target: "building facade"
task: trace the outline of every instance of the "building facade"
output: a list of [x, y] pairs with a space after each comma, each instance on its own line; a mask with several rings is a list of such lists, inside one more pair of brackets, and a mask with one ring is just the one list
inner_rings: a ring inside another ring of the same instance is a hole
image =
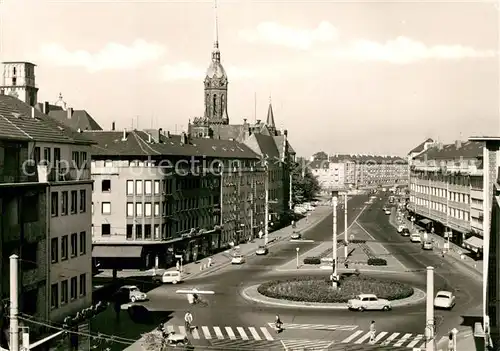
[[[2, 298], [8, 297], [9, 285], [9, 256], [13, 253], [20, 255], [20, 276], [21, 286], [20, 307], [22, 312], [40, 319], [61, 322], [65, 317], [91, 306], [91, 217], [90, 213], [91, 193], [90, 165], [85, 162], [89, 157], [91, 142], [79, 133], [73, 131], [13, 96], [0, 95], [0, 114], [4, 117], [0, 123], [0, 137], [2, 144], [0, 151], [0, 207], [2, 211], [0, 222], [2, 249]], [[31, 330], [36, 335], [36, 327]]]
[[411, 212], [415, 214], [420, 223], [430, 230], [433, 229], [438, 234], [445, 236], [451, 233], [450, 241], [469, 249], [479, 254], [482, 252], [482, 236], [483, 230], [482, 219], [483, 215], [482, 190], [483, 166], [482, 143], [469, 141], [465, 142], [458, 141], [453, 144], [444, 145], [439, 144], [426, 150], [412, 159], [410, 182], [410, 201], [408, 207]]
[[[192, 139], [186, 134], [172, 135], [158, 131], [144, 131], [118, 132], [114, 131], [86, 132], [86, 134], [98, 143], [92, 155], [92, 176], [95, 182], [93, 208], [93, 258], [101, 267], [116, 268], [139, 268], [168, 267], [175, 263], [175, 255], [183, 255], [183, 262], [195, 261], [230, 245], [235, 239], [235, 232], [225, 227], [221, 212], [226, 211], [224, 203], [232, 193], [228, 190], [222, 192], [221, 187], [234, 189], [232, 185], [222, 186], [223, 182], [240, 183], [240, 177], [231, 178], [232, 166], [244, 165], [243, 175], [257, 160], [257, 155], [245, 146], [233, 141], [206, 139]], [[233, 205], [233, 213], [244, 211], [239, 206]], [[246, 195], [249, 190], [239, 191]]]
[[347, 163], [334, 163], [326, 160], [322, 161], [313, 161], [308, 165], [312, 173], [318, 180], [319, 184], [324, 191], [331, 191], [337, 189], [341, 189], [345, 188], [347, 181], [345, 172]]

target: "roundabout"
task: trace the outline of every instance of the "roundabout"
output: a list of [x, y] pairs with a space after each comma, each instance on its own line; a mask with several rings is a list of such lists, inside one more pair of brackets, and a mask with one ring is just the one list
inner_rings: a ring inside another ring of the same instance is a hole
[[288, 308], [336, 309], [347, 310], [347, 301], [354, 298], [360, 294], [374, 294], [379, 298], [391, 301], [392, 307], [398, 307], [418, 304], [424, 301], [426, 296], [422, 290], [401, 282], [375, 278], [368, 276], [353, 276], [342, 277], [339, 288], [334, 290], [331, 282], [328, 278], [317, 276], [310, 276], [296, 277], [285, 279], [273, 280], [244, 288], [241, 292], [242, 298], [260, 304]]

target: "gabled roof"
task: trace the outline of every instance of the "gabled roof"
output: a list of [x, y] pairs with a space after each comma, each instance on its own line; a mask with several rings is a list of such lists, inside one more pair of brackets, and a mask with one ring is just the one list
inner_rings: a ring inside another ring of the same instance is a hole
[[461, 142], [460, 147], [457, 148], [456, 143], [439, 146], [434, 146], [428, 149], [424, 152], [415, 157], [416, 160], [453, 160], [461, 158], [469, 159], [482, 158], [483, 154], [483, 142], [468, 141], [466, 142]]
[[192, 138], [186, 145], [181, 142], [182, 135], [170, 135], [169, 137], [161, 135], [160, 142], [149, 142], [149, 134], [143, 131], [134, 130], [130, 132], [126, 132], [126, 139], [122, 140], [124, 132], [120, 131], [85, 131], [84, 134], [87, 135], [98, 143], [93, 148], [93, 155], [100, 156], [118, 157], [123, 156], [131, 157], [138, 156], [195, 156], [215, 158], [244, 159], [257, 159], [259, 156], [245, 145], [235, 141], [204, 138]]
[[84, 110], [73, 110], [71, 114], [71, 118], [68, 118], [68, 113], [70, 112], [60, 109], [62, 110], [50, 110], [49, 115], [62, 123], [75, 130], [102, 130], [101, 126], [95, 121], [93, 117]]
[[75, 131], [20, 100], [15, 97], [7, 95], [0, 95], [0, 138], [33, 141], [57, 143], [80, 143], [89, 144], [93, 142], [81, 134]]
[[[285, 136], [283, 135], [279, 135], [277, 136], [273, 136], [275, 143], [280, 155], [280, 157], [283, 157], [283, 145], [285, 138]], [[288, 153], [290, 154], [296, 154], [290, 143], [288, 139], [287, 140]]]
[[277, 147], [273, 137], [271, 136], [260, 134], [254, 134], [254, 136], [258, 144], [262, 156], [269, 159], [275, 160], [279, 160], [280, 158], [280, 153]]
[[410, 151], [409, 150], [408, 155], [414, 153], [419, 153], [425, 150], [425, 144], [431, 142], [429, 143], [433, 143], [434, 141], [433, 139], [429, 138], [423, 142]]

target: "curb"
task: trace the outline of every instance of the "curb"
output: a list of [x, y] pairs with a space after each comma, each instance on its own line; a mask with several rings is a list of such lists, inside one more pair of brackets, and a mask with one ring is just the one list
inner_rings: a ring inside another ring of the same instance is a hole
[[[231, 265], [231, 260], [218, 266], [209, 271], [203, 271], [194, 273], [185, 279], [184, 280], [195, 278], [203, 277], [209, 275], [218, 271], [230, 265]], [[328, 212], [323, 215], [317, 219], [308, 226], [302, 229], [297, 227], [296, 229], [306, 232], [314, 228], [328, 216], [331, 212]], [[293, 230], [290, 234], [283, 236], [279, 236], [275, 238], [271, 241], [269, 241], [267, 247], [270, 248], [287, 239], [293, 234]], [[245, 255], [248, 256], [254, 256], [255, 253]]]
[[[260, 284], [250, 286], [241, 291], [241, 295], [244, 299], [261, 304], [280, 307], [289, 308], [315, 309], [332, 310], [347, 310], [347, 303], [312, 303], [290, 301], [266, 297], [259, 293], [257, 290]], [[418, 304], [426, 298], [424, 291], [414, 287], [414, 294], [407, 298], [391, 302], [392, 307], [400, 307]], [[257, 297], [250, 295], [256, 295]]]

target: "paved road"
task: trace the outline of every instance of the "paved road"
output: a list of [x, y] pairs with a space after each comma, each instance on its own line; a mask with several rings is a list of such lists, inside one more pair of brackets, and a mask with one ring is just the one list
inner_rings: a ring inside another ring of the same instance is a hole
[[[389, 313], [379, 312], [359, 313], [343, 311], [288, 309], [251, 304], [238, 295], [242, 287], [277, 277], [284, 277], [283, 273], [271, 271], [276, 267], [295, 257], [297, 244], [284, 242], [275, 246], [267, 257], [252, 257], [242, 266], [231, 266], [220, 271], [216, 274], [186, 282], [181, 288], [196, 287], [201, 290], [213, 290], [217, 294], [208, 298], [209, 307], [189, 306], [185, 297], [174, 293], [181, 286], [162, 286], [150, 292], [150, 301], [146, 303], [147, 308], [174, 311], [173, 318], [166, 323], [176, 331], [182, 333], [182, 316], [189, 308], [195, 317], [195, 323], [200, 329], [192, 335], [192, 343], [203, 349], [215, 348], [228, 350], [233, 349], [292, 349], [307, 345], [322, 349], [339, 350], [350, 345], [362, 346], [368, 343], [368, 327], [371, 320], [376, 320], [379, 345], [411, 347], [420, 346], [425, 318], [425, 308], [423, 304], [395, 309]], [[457, 288], [456, 293], [458, 301], [457, 307], [451, 312], [435, 312], [438, 325], [437, 335], [442, 336], [460, 321], [460, 315], [469, 312], [463, 306], [477, 305], [481, 295], [481, 286], [460, 272], [453, 271], [454, 267], [447, 267], [435, 253], [422, 251], [418, 245], [412, 245], [407, 238], [400, 237], [389, 223], [388, 218], [381, 209], [385, 202], [377, 201], [361, 214], [357, 221], [378, 240], [383, 241], [388, 250], [396, 252], [396, 257], [408, 268], [418, 272], [401, 275], [384, 273], [384, 278], [401, 280], [425, 290], [425, 267], [430, 264], [436, 267], [436, 290]], [[305, 238], [317, 241], [331, 240], [332, 216], [330, 216], [306, 234]], [[368, 196], [359, 196], [350, 200], [348, 224], [352, 222], [364, 207]], [[286, 330], [277, 336], [269, 325], [277, 312], [284, 321]], [[343, 213], [338, 212], [338, 229], [343, 228]], [[318, 244], [303, 243], [301, 253]]]

